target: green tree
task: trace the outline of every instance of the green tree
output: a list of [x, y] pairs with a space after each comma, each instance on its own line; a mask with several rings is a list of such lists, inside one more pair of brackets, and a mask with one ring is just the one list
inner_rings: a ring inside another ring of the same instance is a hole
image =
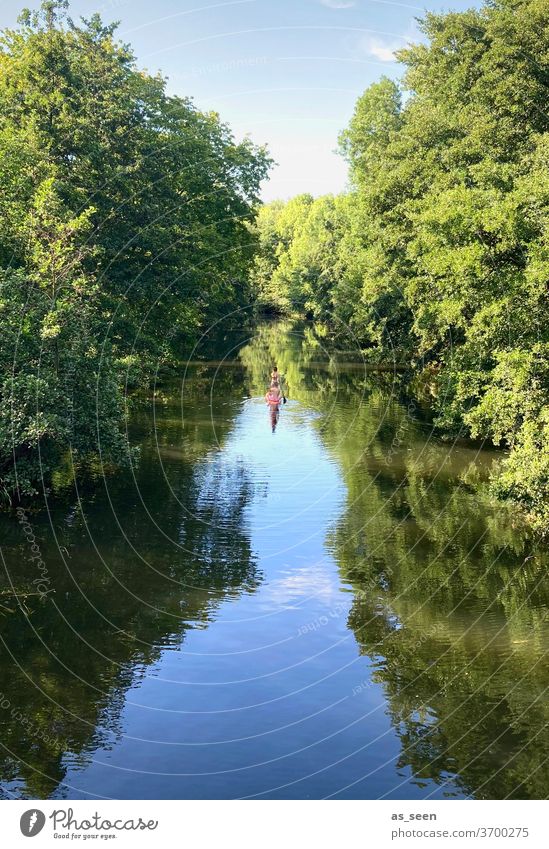
[[133, 381], [182, 356], [205, 326], [249, 303], [248, 272], [257, 241], [249, 225], [255, 216], [259, 186], [269, 167], [268, 155], [248, 140], [238, 143], [216, 114], [199, 112], [188, 99], [167, 96], [164, 79], [138, 70], [131, 49], [115, 40], [116, 25], [104, 25], [98, 14], [77, 24], [67, 17], [68, 2], [47, 0], [38, 12], [23, 11], [18, 29], [3, 31], [0, 40], [0, 247], [2, 318], [7, 330], [1, 342], [0, 476], [5, 491], [31, 492], [68, 446], [81, 453], [101, 452], [120, 460], [123, 447], [117, 434], [123, 419], [124, 370]]

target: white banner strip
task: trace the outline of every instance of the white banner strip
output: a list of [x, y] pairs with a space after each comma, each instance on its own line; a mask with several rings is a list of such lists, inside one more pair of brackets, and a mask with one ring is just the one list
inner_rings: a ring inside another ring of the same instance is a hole
[[548, 803], [544, 801], [457, 801], [437, 802], [385, 801], [70, 801], [6, 801], [0, 804], [0, 822], [3, 847], [29, 846], [30, 839], [36, 839], [35, 847], [109, 843], [115, 847], [148, 846], [166, 849], [198, 846], [203, 849], [233, 845], [243, 849], [290, 849], [305, 847], [328, 849], [343, 847], [406, 847], [468, 849], [479, 847], [523, 847], [527, 849], [545, 849], [548, 845], [547, 831]]

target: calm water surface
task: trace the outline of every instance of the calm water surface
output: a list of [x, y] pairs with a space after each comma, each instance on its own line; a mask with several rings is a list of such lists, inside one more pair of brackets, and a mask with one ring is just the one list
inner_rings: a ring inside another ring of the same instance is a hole
[[[139, 449], [131, 469], [64, 490], [61, 470], [46, 508], [28, 517], [53, 589], [45, 602], [32, 595], [36, 572], [29, 535], [13, 517], [1, 517], [3, 575], [0, 602], [0, 774], [4, 797], [105, 798], [547, 798], [548, 792], [549, 585], [547, 556], [531, 545], [512, 511], [488, 500], [485, 482], [496, 453], [435, 439], [424, 417], [402, 400], [398, 378], [366, 372], [361, 364], [327, 356], [312, 332], [265, 324], [241, 347], [228, 338], [220, 360], [195, 363], [135, 405], [130, 424], [131, 441]], [[262, 399], [273, 360], [286, 375], [289, 400], [274, 422]]]

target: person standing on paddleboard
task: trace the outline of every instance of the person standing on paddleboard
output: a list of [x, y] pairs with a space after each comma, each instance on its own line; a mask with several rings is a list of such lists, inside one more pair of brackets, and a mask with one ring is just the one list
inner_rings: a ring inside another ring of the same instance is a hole
[[281, 393], [282, 398], [284, 405], [286, 402], [285, 392], [282, 389], [283, 376], [278, 371], [277, 365], [274, 365], [271, 374], [271, 387], [278, 387]]

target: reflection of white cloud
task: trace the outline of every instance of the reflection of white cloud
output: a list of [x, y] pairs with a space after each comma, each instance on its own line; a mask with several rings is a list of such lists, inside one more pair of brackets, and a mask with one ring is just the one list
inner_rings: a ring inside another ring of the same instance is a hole
[[321, 560], [317, 563], [299, 568], [295, 568], [294, 572], [286, 577], [272, 581], [265, 589], [271, 603], [279, 605], [290, 605], [294, 602], [304, 597], [310, 597], [321, 601], [327, 606], [341, 599], [340, 586], [331, 574], [327, 572], [325, 562]]
[[334, 9], [344, 9], [354, 7], [357, 3], [352, 0], [320, 0], [320, 3], [325, 6]]

